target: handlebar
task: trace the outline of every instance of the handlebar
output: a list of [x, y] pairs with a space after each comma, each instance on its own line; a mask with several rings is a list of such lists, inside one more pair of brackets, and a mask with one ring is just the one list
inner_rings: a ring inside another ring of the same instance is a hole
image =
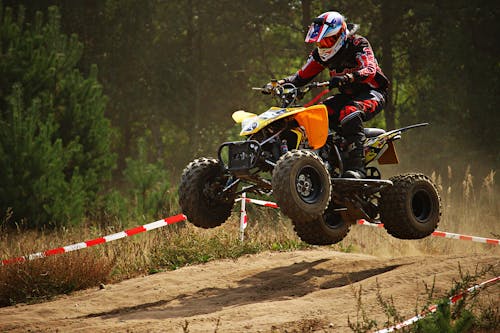
[[[297, 87], [290, 83], [285, 83], [281, 84], [276, 82], [276, 86], [270, 91], [278, 89], [279, 87], [283, 87], [285, 85], [290, 85], [294, 86], [295, 89], [300, 90], [306, 90], [308, 87], [309, 89], [314, 88], [327, 86], [329, 85], [329, 81], [326, 81], [322, 82], [312, 82], [305, 85], [301, 87]], [[252, 90], [265, 91], [269, 90], [268, 89], [263, 87], [252, 87]]]
[[257, 90], [262, 92], [276, 97], [281, 100], [281, 107], [288, 107], [295, 103], [298, 100], [302, 99], [306, 93], [310, 91], [313, 88], [329, 86], [329, 81], [319, 82], [312, 82], [300, 87], [298, 87], [291, 83], [287, 82], [281, 82], [274, 80], [269, 84], [264, 87], [252, 87], [252, 90]]
[[326, 81], [322, 82], [313, 82], [309, 84], [310, 89], [311, 88], [322, 87], [329, 86], [329, 81]]

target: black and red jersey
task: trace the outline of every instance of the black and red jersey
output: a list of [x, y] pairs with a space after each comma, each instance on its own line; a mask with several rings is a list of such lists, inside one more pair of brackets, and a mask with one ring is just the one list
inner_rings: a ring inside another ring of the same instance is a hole
[[340, 92], [348, 94], [356, 94], [362, 91], [371, 89], [386, 90], [389, 86], [389, 81], [380, 68], [374, 54], [370, 44], [367, 39], [359, 35], [352, 35], [347, 38], [344, 46], [333, 57], [326, 61], [321, 60], [317, 47], [312, 51], [306, 63], [297, 73], [287, 78], [286, 80], [298, 86], [305, 85], [326, 68], [330, 71], [330, 76], [341, 76], [351, 72], [353, 76], [353, 82], [345, 84], [340, 88]]

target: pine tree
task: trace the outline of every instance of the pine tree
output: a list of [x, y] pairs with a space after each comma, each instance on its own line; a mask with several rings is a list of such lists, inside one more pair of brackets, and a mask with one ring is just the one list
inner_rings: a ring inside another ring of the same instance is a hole
[[60, 17], [58, 7], [49, 7], [46, 20], [41, 12], [36, 13], [33, 23], [25, 22], [24, 8], [20, 6], [16, 15], [10, 7], [5, 7], [0, 3], [0, 81], [0, 215], [11, 208], [16, 218], [11, 221], [25, 220], [27, 226], [34, 227], [78, 223], [94, 202], [105, 180], [109, 179], [111, 170], [115, 162], [115, 157], [110, 150], [112, 131], [109, 121], [104, 117], [106, 98], [97, 79], [97, 68], [93, 66], [87, 78], [76, 68], [84, 47], [78, 40], [76, 35], [68, 36], [60, 32]]

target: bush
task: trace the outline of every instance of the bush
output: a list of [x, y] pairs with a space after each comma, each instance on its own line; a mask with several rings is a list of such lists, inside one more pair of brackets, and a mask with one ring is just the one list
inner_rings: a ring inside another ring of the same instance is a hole
[[97, 286], [108, 281], [113, 264], [109, 259], [100, 255], [94, 251], [88, 251], [84, 252], [74, 252], [65, 256], [49, 257], [44, 259], [25, 262], [0, 267], [0, 306], [9, 306], [14, 304], [27, 302], [29, 303], [38, 302], [49, 299], [57, 295], [64, 294], [68, 294], [74, 291]]
[[0, 175], [0, 213], [11, 209], [14, 215], [12, 221], [24, 220], [27, 227], [40, 227], [48, 225], [62, 225], [79, 222], [92, 205], [105, 180], [110, 178], [115, 156], [110, 153], [111, 131], [110, 123], [104, 116], [106, 99], [97, 80], [97, 68], [93, 66], [87, 79], [75, 68], [81, 56], [83, 47], [74, 34], [69, 38], [60, 32], [60, 16], [57, 7], [49, 7], [46, 23], [41, 12], [37, 13], [33, 23], [25, 22], [24, 9], [20, 6], [16, 16], [11, 8], [5, 7], [0, 3], [0, 87]]
[[148, 143], [151, 139], [151, 134], [148, 130], [145, 135], [137, 140], [137, 144], [134, 156], [126, 158], [126, 165], [123, 171], [123, 182], [119, 190], [114, 189], [109, 191], [103, 198], [104, 200], [99, 203], [100, 207], [98, 211], [102, 214], [96, 218], [102, 222], [110, 223], [114, 221], [118, 221], [127, 225], [131, 222], [137, 224], [138, 220], [150, 222], [151, 219], [163, 218], [173, 214], [179, 214], [177, 194], [177, 188], [171, 185], [169, 178], [169, 174], [163, 162], [158, 160], [154, 161], [152, 156], [156, 155]]

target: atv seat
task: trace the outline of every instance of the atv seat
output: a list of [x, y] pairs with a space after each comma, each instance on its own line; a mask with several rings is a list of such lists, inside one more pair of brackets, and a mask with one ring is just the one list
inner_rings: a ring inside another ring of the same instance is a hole
[[366, 137], [375, 137], [384, 133], [385, 133], [385, 130], [378, 128], [364, 128], [364, 132]]

